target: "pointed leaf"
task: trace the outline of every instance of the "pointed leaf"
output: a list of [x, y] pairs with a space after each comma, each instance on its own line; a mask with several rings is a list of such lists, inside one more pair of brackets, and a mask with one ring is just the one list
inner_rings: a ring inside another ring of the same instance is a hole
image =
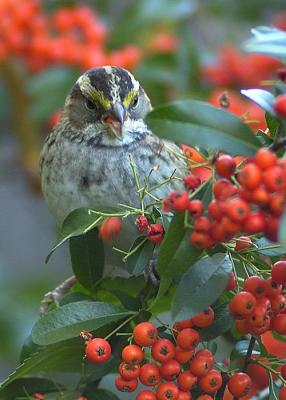
[[49, 346], [42, 348], [38, 351], [32, 354], [29, 358], [25, 359], [21, 365], [1, 384], [0, 391], [14, 381], [25, 376], [41, 372], [56, 372], [60, 371], [71, 372], [81, 372], [81, 364], [85, 346], [81, 340], [77, 338], [76, 340], [71, 340], [65, 341]]
[[35, 343], [41, 345], [46, 345], [62, 341], [70, 338], [77, 337], [82, 329], [90, 331], [97, 329], [109, 323], [123, 318], [129, 314], [124, 308], [104, 302], [82, 301], [79, 302], [67, 304], [49, 313], [39, 320], [34, 326], [32, 332], [32, 338]]
[[249, 89], [247, 90], [241, 90], [241, 93], [253, 101], [270, 114], [274, 116], [276, 114], [273, 107], [275, 103], [275, 98], [273, 94], [267, 91], [260, 89]]
[[206, 257], [196, 262], [182, 277], [175, 294], [172, 306], [172, 315], [175, 320], [183, 320], [191, 317], [204, 310], [210, 305], [215, 302], [226, 286], [229, 279], [229, 275], [232, 269], [231, 261], [228, 255], [220, 253], [218, 253], [210, 257]]
[[10, 400], [14, 400], [19, 397], [26, 398], [27, 394], [40, 393], [58, 393], [65, 388], [61, 385], [50, 380], [42, 378], [36, 378], [30, 377], [32, 378], [22, 378], [15, 380], [10, 384], [1, 390], [0, 391], [0, 399]]
[[97, 228], [89, 231], [85, 234], [80, 236], [70, 238], [70, 253], [73, 270], [76, 277], [80, 284], [87, 289], [93, 292], [97, 282], [102, 276], [104, 268], [104, 248], [102, 240], [99, 237]]
[[283, 59], [286, 57], [286, 35], [285, 31], [270, 27], [258, 27], [252, 30], [254, 37], [245, 43], [244, 48], [247, 51], [252, 52], [256, 52], [274, 56]]
[[129, 252], [142, 243], [142, 245], [131, 255], [127, 258], [126, 263], [126, 267], [128, 272], [135, 276], [141, 275], [144, 271], [149, 262], [152, 257], [154, 249], [154, 245], [148, 240], [146, 240], [146, 236], [138, 236], [135, 240], [131, 247], [130, 246]]
[[103, 389], [96, 389], [91, 391], [93, 392], [91, 393], [89, 393], [89, 397], [87, 397], [91, 400], [120, 400], [118, 396], [111, 392], [107, 390]]
[[75, 237], [83, 234], [94, 228], [98, 225], [103, 221], [103, 217], [99, 217], [99, 216], [91, 212], [91, 210], [86, 208], [80, 208], [73, 211], [68, 215], [64, 221], [60, 230], [56, 244], [46, 258], [46, 263], [48, 261], [54, 251], [66, 241], [72, 237]]
[[250, 129], [242, 120], [231, 113], [213, 106], [208, 103], [192, 100], [186, 100], [163, 105], [158, 107], [149, 113], [146, 119], [147, 123], [155, 134], [161, 137], [180, 143], [191, 145], [195, 144], [200, 147], [211, 149], [225, 151], [231, 154], [239, 154], [250, 155], [254, 154], [261, 145]]

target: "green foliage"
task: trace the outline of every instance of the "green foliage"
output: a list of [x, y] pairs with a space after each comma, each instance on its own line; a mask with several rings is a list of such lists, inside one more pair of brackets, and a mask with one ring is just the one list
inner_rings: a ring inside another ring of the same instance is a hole
[[104, 266], [104, 248], [102, 240], [99, 237], [97, 229], [94, 229], [81, 236], [73, 237], [70, 240], [70, 253], [73, 271], [79, 283], [84, 287], [92, 292], [94, 291], [97, 282], [102, 277]]
[[101, 327], [111, 322], [117, 321], [125, 317], [129, 314], [127, 310], [119, 306], [110, 304], [109, 303], [88, 301], [79, 301], [81, 302], [69, 303], [46, 315], [37, 322], [33, 328], [32, 333], [33, 340], [36, 344], [45, 345], [56, 343], [67, 339], [79, 336], [81, 330], [85, 329], [92, 331]]
[[204, 341], [208, 341], [217, 338], [217, 337], [222, 335], [227, 332], [232, 328], [234, 321], [233, 317], [230, 315], [229, 311], [229, 307], [228, 303], [224, 303], [226, 304], [223, 304], [218, 307], [214, 308], [215, 315], [215, 319], [213, 323], [209, 327], [202, 329], [201, 334], [202, 340]]
[[195, 263], [182, 277], [174, 296], [172, 307], [172, 315], [175, 320], [183, 320], [189, 318], [206, 309], [215, 302], [226, 286], [229, 279], [229, 275], [232, 269], [232, 264], [227, 254], [218, 253], [210, 257], [205, 257]]
[[158, 136], [180, 143], [191, 145], [195, 144], [204, 148], [215, 150], [220, 150], [235, 155], [240, 154], [249, 155], [253, 155], [260, 145], [259, 141], [252, 133], [250, 129], [242, 120], [231, 113], [221, 109], [214, 107], [207, 103], [193, 100], [187, 100], [170, 103], [159, 107], [149, 113], [146, 119], [148, 125]]
[[[144, 271], [153, 254], [154, 248], [153, 244], [149, 241], [146, 240], [146, 236], [138, 236], [128, 251], [128, 253], [132, 252], [132, 254], [128, 257], [126, 261], [126, 265], [127, 271], [135, 276], [141, 275]], [[137, 248], [136, 252], [134, 250]]]
[[241, 93], [253, 101], [257, 104], [268, 113], [272, 116], [275, 116], [276, 114], [274, 110], [275, 98], [273, 94], [267, 91], [260, 89], [250, 89], [246, 90], [242, 90]]
[[0, 388], [0, 399], [10, 400], [14, 400], [19, 397], [23, 398], [27, 398], [27, 394], [40, 393], [54, 393], [55, 396], [60, 393], [65, 388], [63, 386], [50, 380], [42, 378], [20, 378], [15, 380], [3, 389]]
[[251, 30], [254, 36], [254, 37], [244, 44], [245, 51], [262, 53], [280, 58], [283, 60], [286, 56], [286, 35], [285, 31], [280, 30], [273, 27], [262, 26]]

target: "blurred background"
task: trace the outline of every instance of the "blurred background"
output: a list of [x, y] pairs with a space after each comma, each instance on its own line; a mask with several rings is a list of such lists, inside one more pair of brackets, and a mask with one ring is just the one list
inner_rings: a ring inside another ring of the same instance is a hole
[[263, 112], [240, 95], [241, 88], [264, 86], [279, 74], [280, 63], [273, 58], [255, 54], [245, 54], [240, 49], [241, 44], [251, 36], [250, 28], [259, 25], [273, 25], [286, 30], [286, 11], [285, 0], [241, 0], [237, 1], [221, 0], [97, 0], [92, 1], [26, 0], [0, 0], [0, 280], [0, 381], [17, 365], [21, 346], [38, 316], [39, 303], [44, 294], [72, 274], [66, 249], [62, 248], [53, 255], [47, 266], [44, 261], [55, 239], [56, 226], [41, 195], [38, 174], [38, 160], [43, 141], [58, 119], [67, 92], [82, 71], [92, 67], [104, 65], [116, 65], [132, 70], [151, 98], [154, 105], [175, 99], [190, 98], [203, 99], [243, 117], [254, 130], [265, 127]]

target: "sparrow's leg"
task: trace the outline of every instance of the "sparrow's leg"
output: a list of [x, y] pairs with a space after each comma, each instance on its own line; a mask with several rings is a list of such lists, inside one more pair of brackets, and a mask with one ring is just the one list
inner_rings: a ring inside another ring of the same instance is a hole
[[40, 316], [44, 316], [47, 312], [51, 304], [56, 304], [54, 305], [59, 306], [59, 302], [64, 295], [67, 294], [70, 289], [74, 286], [77, 281], [75, 276], [71, 276], [53, 290], [45, 294], [44, 297], [41, 302], [40, 307]]
[[160, 278], [156, 270], [157, 264], [157, 260], [153, 258], [153, 259], [150, 260], [144, 272], [144, 276], [147, 282], [149, 279], [154, 286], [159, 286], [160, 282]]

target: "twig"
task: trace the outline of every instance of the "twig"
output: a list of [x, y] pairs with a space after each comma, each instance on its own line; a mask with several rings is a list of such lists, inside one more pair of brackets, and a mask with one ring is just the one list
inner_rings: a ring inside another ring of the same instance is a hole
[[248, 348], [247, 353], [245, 357], [243, 369], [243, 372], [246, 372], [247, 368], [248, 365], [251, 359], [251, 356], [255, 345], [256, 339], [254, 336], [251, 336], [251, 337]]

